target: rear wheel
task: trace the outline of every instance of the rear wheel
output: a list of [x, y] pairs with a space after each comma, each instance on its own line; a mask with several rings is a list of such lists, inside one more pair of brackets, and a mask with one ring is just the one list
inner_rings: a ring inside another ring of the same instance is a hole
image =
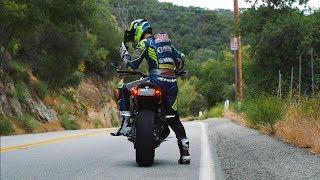
[[140, 166], [149, 166], [153, 165], [155, 152], [154, 143], [153, 131], [154, 119], [155, 115], [153, 111], [149, 110], [142, 110], [138, 113], [136, 121], [136, 137], [135, 141], [136, 155], [136, 163]]

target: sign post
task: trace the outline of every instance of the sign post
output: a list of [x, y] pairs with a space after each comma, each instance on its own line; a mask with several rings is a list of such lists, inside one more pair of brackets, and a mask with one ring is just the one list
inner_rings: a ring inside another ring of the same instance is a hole
[[230, 41], [230, 47], [231, 51], [235, 52], [236, 51], [238, 50], [238, 38], [234, 37], [236, 38], [232, 38]]
[[238, 75], [237, 70], [237, 63], [236, 52], [238, 49], [238, 38], [232, 38], [230, 41], [230, 48], [233, 53], [234, 57], [234, 65], [235, 81], [235, 99], [238, 100], [238, 80], [237, 73]]

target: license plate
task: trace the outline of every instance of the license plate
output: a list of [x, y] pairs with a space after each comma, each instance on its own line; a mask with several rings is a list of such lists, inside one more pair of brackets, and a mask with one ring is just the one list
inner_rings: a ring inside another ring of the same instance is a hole
[[139, 89], [138, 91], [138, 95], [141, 96], [154, 96], [155, 94], [155, 90], [153, 89]]

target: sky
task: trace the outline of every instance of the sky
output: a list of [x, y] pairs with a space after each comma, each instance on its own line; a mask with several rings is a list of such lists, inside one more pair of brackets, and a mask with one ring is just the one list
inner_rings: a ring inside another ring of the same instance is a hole
[[[158, 0], [161, 2], [171, 2], [178, 5], [185, 6], [193, 6], [211, 9], [215, 9], [219, 8], [224, 9], [233, 9], [233, 0]], [[320, 0], [310, 0], [311, 1], [307, 4], [312, 8], [320, 8]], [[250, 7], [250, 4], [245, 3], [244, 0], [239, 0], [239, 7], [241, 8], [245, 8]]]

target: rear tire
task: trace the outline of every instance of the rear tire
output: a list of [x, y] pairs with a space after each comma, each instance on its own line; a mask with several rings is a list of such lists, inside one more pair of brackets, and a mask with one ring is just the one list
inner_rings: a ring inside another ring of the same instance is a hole
[[136, 137], [135, 141], [136, 155], [136, 163], [140, 166], [150, 166], [153, 164], [154, 160], [155, 151], [154, 142], [153, 131], [154, 121], [155, 115], [153, 111], [149, 110], [142, 110], [138, 113], [136, 121]]

